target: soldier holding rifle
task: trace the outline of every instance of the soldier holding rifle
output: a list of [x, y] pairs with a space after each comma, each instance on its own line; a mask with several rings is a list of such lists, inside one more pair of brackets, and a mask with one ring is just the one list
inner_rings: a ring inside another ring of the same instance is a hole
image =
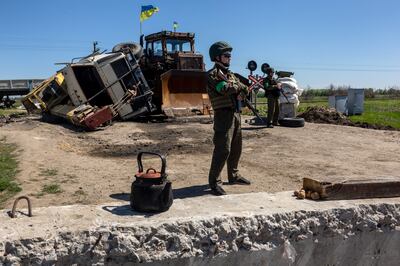
[[209, 52], [211, 61], [215, 62], [214, 67], [208, 71], [208, 84], [207, 89], [214, 113], [214, 135], [213, 139], [214, 147], [209, 175], [209, 183], [212, 193], [216, 195], [226, 195], [225, 190], [221, 187], [222, 183], [220, 174], [226, 162], [227, 164], [228, 178], [229, 184], [239, 184], [250, 185], [250, 181], [239, 174], [238, 165], [242, 149], [242, 139], [240, 113], [240, 103], [242, 99], [246, 97], [248, 93], [247, 86], [241, 83], [238, 79], [229, 69], [230, 64], [232, 47], [227, 42], [217, 42], [210, 46]]
[[263, 72], [265, 71], [267, 73], [267, 77], [264, 80], [264, 85], [265, 95], [267, 98], [268, 113], [267, 118], [267, 126], [272, 129], [274, 125], [278, 125], [279, 109], [279, 99], [281, 87], [281, 85], [274, 76], [274, 69], [272, 68], [267, 64], [266, 64], [262, 66], [263, 68]]

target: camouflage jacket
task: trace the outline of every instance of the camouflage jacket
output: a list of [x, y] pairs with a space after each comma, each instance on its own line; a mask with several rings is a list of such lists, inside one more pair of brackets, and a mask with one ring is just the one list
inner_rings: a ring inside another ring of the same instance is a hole
[[264, 79], [263, 86], [264, 84], [265, 96], [268, 97], [279, 97], [280, 93], [280, 91], [277, 86], [278, 83], [276, 79], [272, 77], [272, 78], [267, 77]]
[[[218, 73], [218, 71], [223, 71], [217, 67], [219, 66], [215, 66], [208, 71], [208, 80], [207, 89], [213, 110], [216, 110], [224, 108], [230, 108], [235, 109], [236, 107], [237, 96], [240, 94], [247, 95], [248, 89], [246, 85], [242, 84], [236, 76], [230, 71], [221, 73], [226, 77], [227, 80], [224, 80]], [[233, 86], [229, 86], [230, 83]]]

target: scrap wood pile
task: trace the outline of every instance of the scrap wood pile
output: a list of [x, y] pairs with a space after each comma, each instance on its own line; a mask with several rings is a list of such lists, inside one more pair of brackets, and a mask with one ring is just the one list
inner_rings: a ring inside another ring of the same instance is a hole
[[304, 118], [306, 122], [319, 123], [330, 124], [343, 125], [366, 128], [370, 129], [391, 130], [399, 130], [391, 126], [372, 124], [364, 122], [353, 122], [349, 119], [343, 114], [337, 111], [333, 108], [330, 108], [318, 106], [311, 106], [297, 116]]

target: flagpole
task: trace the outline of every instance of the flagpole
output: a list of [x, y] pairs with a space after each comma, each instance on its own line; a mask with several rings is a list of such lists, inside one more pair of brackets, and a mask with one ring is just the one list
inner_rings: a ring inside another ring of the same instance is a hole
[[142, 34], [142, 21], [140, 21], [140, 37]]

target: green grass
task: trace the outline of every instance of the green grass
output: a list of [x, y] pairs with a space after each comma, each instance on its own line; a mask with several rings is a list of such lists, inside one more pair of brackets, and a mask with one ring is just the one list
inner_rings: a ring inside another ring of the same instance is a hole
[[[364, 113], [360, 115], [349, 116], [349, 119], [354, 122], [358, 122], [372, 124], [390, 126], [400, 129], [400, 100], [398, 97], [397, 99], [385, 98], [379, 97], [381, 98], [365, 99], [364, 102]], [[297, 112], [301, 112], [305, 111], [307, 107], [312, 106], [323, 106], [328, 107], [328, 102], [327, 97], [317, 97], [312, 100], [304, 100], [300, 99], [300, 105]]]
[[299, 106], [297, 110], [298, 113], [304, 112], [308, 107], [315, 106], [324, 107], [328, 107], [328, 102], [323, 100], [318, 100], [320, 101], [314, 101], [300, 102]]
[[14, 180], [17, 173], [18, 162], [15, 155], [16, 146], [11, 144], [6, 143], [4, 138], [0, 140], [0, 208], [4, 208], [3, 207], [4, 202], [22, 190], [19, 186]]
[[0, 108], [0, 116], [16, 114], [25, 114], [27, 113], [26, 110], [16, 109], [15, 108], [5, 109]]
[[[314, 97], [314, 99], [312, 100], [305, 101], [301, 101], [299, 107], [298, 106], [297, 113], [299, 113], [305, 111], [307, 107], [314, 106], [323, 106], [327, 107], [328, 106], [328, 102], [327, 97]], [[257, 100], [257, 109], [262, 116], [266, 116], [267, 112], [267, 99], [264, 97], [258, 97]], [[245, 116], [246, 115], [252, 115], [252, 111], [244, 111]]]
[[28, 112], [24, 109], [18, 109], [18, 107], [22, 106], [21, 99], [19, 98], [17, 98], [15, 103], [12, 108], [0, 108], [0, 116], [3, 115], [20, 114], [25, 114]]
[[63, 191], [59, 185], [54, 183], [52, 184], [44, 185], [42, 188], [42, 193], [53, 194], [57, 194], [63, 192]]
[[[371, 99], [365, 99], [364, 104], [364, 113], [361, 115], [349, 116], [349, 119], [354, 122], [358, 122], [372, 124], [380, 125], [391, 126], [395, 128], [400, 129], [400, 98], [395, 99], [386, 97], [378, 97]], [[313, 106], [328, 107], [328, 97], [315, 97], [312, 99], [307, 100], [303, 99], [300, 99], [300, 104], [297, 110], [297, 114], [303, 112], [309, 107]], [[260, 112], [261, 115], [266, 115], [266, 97], [257, 97], [257, 108]], [[243, 113], [247, 115], [252, 115], [251, 111], [249, 112], [247, 111]]]
[[362, 115], [350, 116], [350, 120], [354, 122], [365, 122], [371, 124], [383, 125], [390, 126], [400, 129], [400, 99], [369, 99], [365, 101], [364, 108], [364, 112]]
[[56, 169], [41, 169], [40, 176], [47, 176], [45, 177], [56, 176], [58, 174], [58, 170]]

